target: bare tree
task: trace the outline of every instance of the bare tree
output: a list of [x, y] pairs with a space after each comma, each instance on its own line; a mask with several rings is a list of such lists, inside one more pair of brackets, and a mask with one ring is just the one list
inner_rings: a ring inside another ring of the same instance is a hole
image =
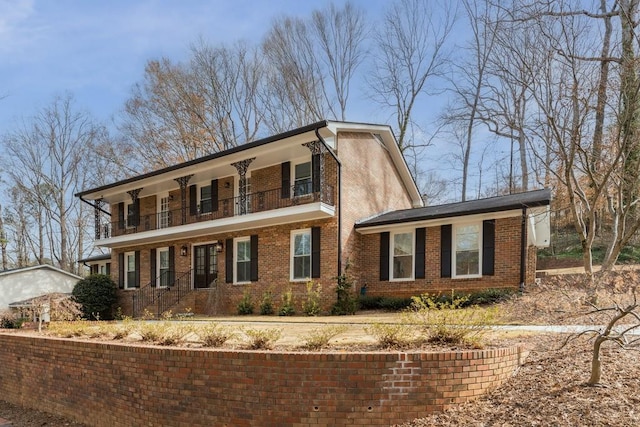
[[[19, 219], [15, 223], [23, 239], [21, 245], [27, 242], [33, 230], [29, 226], [28, 220], [24, 216], [32, 209], [31, 216], [42, 222], [33, 224], [40, 230], [44, 229], [46, 236], [37, 238], [39, 262], [44, 260], [43, 246], [49, 251], [50, 257], [57, 265], [68, 271], [76, 271], [77, 247], [75, 243], [82, 231], [77, 228], [78, 205], [73, 195], [85, 181], [88, 170], [84, 169], [85, 159], [91, 157], [96, 139], [104, 130], [85, 113], [76, 111], [72, 95], [56, 98], [49, 106], [44, 108], [34, 117], [17, 130], [7, 135], [4, 140], [4, 148], [11, 156], [12, 168], [10, 175], [16, 189], [16, 196], [21, 203], [14, 203], [13, 210]], [[19, 264], [24, 263], [24, 249], [19, 249], [18, 254]]]
[[457, 140], [461, 147], [462, 180], [461, 201], [467, 200], [468, 180], [472, 146], [477, 126], [482, 123], [482, 100], [487, 84], [487, 69], [493, 53], [493, 48], [497, 33], [496, 29], [499, 20], [494, 16], [488, 1], [478, 0], [462, 0], [468, 27], [471, 31], [471, 40], [467, 46], [462, 48], [467, 54], [460, 63], [454, 64], [453, 71], [450, 81], [454, 97], [454, 102], [445, 114], [444, 120], [450, 125], [462, 130], [461, 134], [457, 130], [454, 134], [459, 134]]
[[429, 85], [432, 79], [444, 76], [448, 57], [448, 43], [454, 21], [455, 14], [450, 3], [433, 1], [425, 2], [418, 0], [396, 0], [387, 11], [380, 31], [375, 37], [377, 50], [374, 58], [375, 65], [369, 84], [373, 99], [385, 108], [391, 108], [394, 119], [398, 144], [402, 152], [412, 145], [410, 128], [414, 123], [414, 109], [418, 100], [422, 97], [434, 93], [434, 86]]
[[312, 15], [312, 26], [319, 49], [320, 62], [323, 64], [333, 88], [338, 108], [334, 108], [334, 103], [329, 94], [329, 83], [325, 83], [325, 96], [333, 117], [342, 120], [346, 120], [347, 105], [350, 93], [352, 79], [357, 69], [364, 60], [363, 42], [365, 38], [365, 28], [364, 15], [361, 9], [356, 8], [352, 3], [348, 2], [342, 8], [338, 9], [332, 3], [326, 10], [315, 10]]
[[3, 218], [2, 209], [2, 205], [0, 205], [0, 248], [1, 264], [2, 270], [7, 270], [8, 268], [7, 245], [8, 241]]

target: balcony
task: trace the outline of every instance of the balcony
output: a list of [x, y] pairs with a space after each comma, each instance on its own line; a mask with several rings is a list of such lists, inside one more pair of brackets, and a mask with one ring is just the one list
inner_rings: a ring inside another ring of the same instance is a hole
[[[209, 233], [226, 232], [235, 230], [330, 217], [335, 214], [334, 186], [323, 184], [320, 191], [312, 192], [310, 187], [297, 185], [288, 188], [288, 193], [281, 188], [257, 192], [231, 198], [217, 200], [217, 206], [208, 200], [199, 205], [196, 214], [192, 214], [186, 203], [184, 208], [140, 216], [138, 224], [133, 226], [131, 220], [113, 221], [101, 224], [99, 236], [99, 245], [109, 247], [128, 243], [139, 243], [166, 240], [173, 238], [190, 237]], [[283, 197], [283, 193], [289, 194], [289, 197]]]

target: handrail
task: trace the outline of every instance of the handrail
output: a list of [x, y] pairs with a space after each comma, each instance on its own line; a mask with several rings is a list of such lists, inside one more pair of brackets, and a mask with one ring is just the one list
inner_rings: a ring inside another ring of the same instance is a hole
[[176, 279], [172, 285], [161, 290], [158, 295], [157, 313], [159, 317], [169, 309], [180, 301], [185, 295], [189, 294], [192, 290], [191, 276], [192, 270], [191, 270], [184, 273]]
[[105, 223], [99, 228], [100, 234], [99, 238], [103, 239], [121, 235], [130, 234], [139, 232], [157, 230], [182, 225], [231, 217], [317, 202], [321, 202], [335, 207], [334, 186], [325, 183], [321, 186], [320, 191], [312, 192], [310, 183], [303, 183], [289, 187], [287, 192], [279, 188], [263, 191], [259, 191], [247, 194], [244, 198], [240, 196], [222, 199], [211, 205], [209, 210], [209, 204], [204, 212], [198, 205], [197, 213], [192, 214], [188, 206], [184, 212], [182, 208], [173, 210], [145, 215], [140, 215], [139, 222], [135, 225], [129, 225], [126, 217], [124, 222], [118, 220]]

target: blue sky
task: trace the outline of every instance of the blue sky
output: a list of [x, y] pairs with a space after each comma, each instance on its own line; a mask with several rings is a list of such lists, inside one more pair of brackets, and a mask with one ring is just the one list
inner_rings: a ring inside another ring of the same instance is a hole
[[[0, 0], [0, 94], [6, 97], [0, 101], [0, 134], [10, 130], [21, 117], [29, 117], [51, 102], [54, 96], [70, 91], [75, 95], [78, 105], [101, 120], [108, 120], [121, 109], [134, 83], [142, 79], [145, 63], [150, 59], [164, 57], [179, 61], [187, 58], [189, 45], [201, 37], [213, 44], [233, 42], [240, 39], [259, 42], [274, 18], [284, 14], [308, 17], [312, 10], [325, 6], [330, 1], [274, 0], [187, 0], [181, 1], [159, 0], [111, 0], [107, 1], [77, 0]], [[355, 4], [366, 7], [370, 19], [378, 17], [386, 0], [357, 0]]]

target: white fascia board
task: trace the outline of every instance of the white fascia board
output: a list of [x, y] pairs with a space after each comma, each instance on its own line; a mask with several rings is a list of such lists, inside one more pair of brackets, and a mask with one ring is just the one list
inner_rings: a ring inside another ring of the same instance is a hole
[[197, 237], [217, 233], [225, 233], [242, 230], [327, 218], [335, 216], [335, 207], [319, 202], [297, 206], [207, 221], [200, 222], [156, 230], [141, 232], [96, 241], [97, 246], [115, 248], [164, 241]]
[[407, 191], [412, 201], [413, 207], [422, 207], [424, 204], [418, 188], [409, 170], [407, 163], [398, 146], [396, 139], [390, 126], [386, 125], [367, 124], [361, 123], [340, 122], [328, 121], [326, 127], [336, 135], [341, 131], [368, 132], [375, 134], [380, 134], [385, 147], [389, 153]]
[[374, 234], [387, 231], [393, 231], [405, 229], [408, 227], [416, 228], [427, 227], [434, 227], [447, 224], [458, 224], [474, 222], [479, 222], [491, 219], [500, 219], [521, 216], [523, 211], [519, 209], [512, 210], [479, 214], [465, 215], [426, 220], [409, 221], [391, 224], [386, 224], [363, 228], [356, 228], [357, 232], [364, 235], [369, 234]]

